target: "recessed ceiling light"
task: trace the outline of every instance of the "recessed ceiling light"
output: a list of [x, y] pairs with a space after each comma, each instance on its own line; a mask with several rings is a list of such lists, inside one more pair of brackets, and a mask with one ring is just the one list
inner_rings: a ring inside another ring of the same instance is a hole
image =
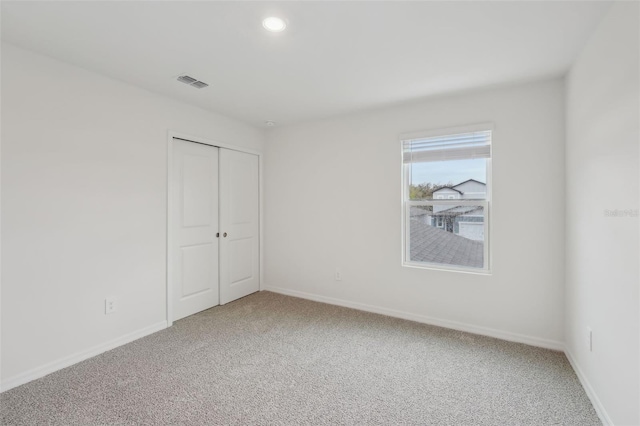
[[268, 17], [263, 20], [263, 27], [267, 30], [273, 32], [279, 32], [283, 31], [286, 27], [286, 23], [283, 19], [276, 17]]
[[274, 123], [276, 122], [272, 120], [268, 120], [264, 122], [267, 127], [274, 127], [276, 123]]

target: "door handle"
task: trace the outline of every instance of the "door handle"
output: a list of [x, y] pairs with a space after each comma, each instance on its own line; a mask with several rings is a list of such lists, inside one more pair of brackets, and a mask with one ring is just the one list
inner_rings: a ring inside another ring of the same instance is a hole
[[225, 231], [223, 234], [223, 237], [227, 238], [225, 237], [227, 237], [227, 233]]

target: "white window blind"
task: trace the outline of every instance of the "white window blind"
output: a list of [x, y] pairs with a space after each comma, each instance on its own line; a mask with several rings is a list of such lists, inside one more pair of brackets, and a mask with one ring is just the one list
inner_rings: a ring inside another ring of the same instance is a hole
[[433, 137], [418, 138], [402, 141], [403, 145], [403, 163], [414, 163], [449, 160], [464, 159], [491, 158], [491, 130], [478, 131]]

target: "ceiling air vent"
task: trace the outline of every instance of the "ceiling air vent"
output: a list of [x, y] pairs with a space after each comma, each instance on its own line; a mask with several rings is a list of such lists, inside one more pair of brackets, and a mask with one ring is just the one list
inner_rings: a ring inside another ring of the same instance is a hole
[[208, 86], [209, 85], [201, 81], [197, 81], [191, 84], [191, 85], [195, 87], [200, 89]]
[[177, 78], [177, 80], [184, 83], [200, 89], [208, 86], [208, 84], [186, 75], [182, 75]]

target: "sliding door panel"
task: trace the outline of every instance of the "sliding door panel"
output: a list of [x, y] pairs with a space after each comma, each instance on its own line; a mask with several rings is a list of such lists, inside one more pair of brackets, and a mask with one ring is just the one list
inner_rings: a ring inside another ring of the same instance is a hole
[[218, 178], [219, 148], [175, 139], [173, 143], [173, 153], [172, 212], [173, 240], [171, 249], [173, 269], [173, 320], [177, 320], [219, 304], [219, 250], [217, 237], [219, 218], [218, 206], [219, 200]]
[[221, 149], [220, 155], [220, 303], [224, 304], [259, 290], [259, 165], [258, 156], [231, 150]]

